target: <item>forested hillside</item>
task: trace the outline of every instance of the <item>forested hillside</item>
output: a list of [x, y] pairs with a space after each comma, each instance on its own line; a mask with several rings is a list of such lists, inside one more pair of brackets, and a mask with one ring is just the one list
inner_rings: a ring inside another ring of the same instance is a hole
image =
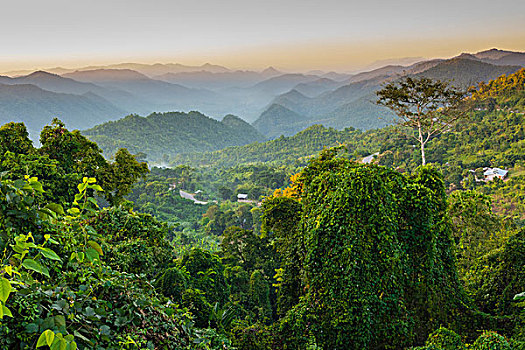
[[[458, 165], [469, 169], [486, 166], [510, 167], [519, 162], [525, 160], [524, 146], [525, 126], [525, 68], [515, 73], [484, 83], [480, 83], [471, 98], [475, 103], [468, 117], [458, 124], [455, 130], [448, 132], [433, 140], [429, 145], [430, 160], [440, 164]], [[385, 140], [381, 146], [381, 153], [390, 152], [394, 166], [413, 168], [418, 159], [410, 159], [412, 155], [417, 155], [410, 148], [411, 141], [405, 134]]]
[[511, 74], [522, 68], [519, 66], [494, 65], [475, 60], [463, 58], [460, 57], [449, 60], [443, 62], [418, 74], [420, 76], [424, 76], [432, 79], [449, 81], [454, 85], [458, 87], [468, 88], [482, 81], [488, 81], [502, 75]]
[[[274, 140], [235, 147], [230, 147], [225, 149], [212, 152], [181, 154], [172, 159], [172, 165], [187, 164], [192, 166], [215, 167], [228, 167], [240, 164], [253, 163], [269, 163], [273, 165], [305, 165], [309, 157], [314, 156], [324, 148], [336, 146], [340, 144], [352, 145], [357, 144], [359, 137], [363, 132], [350, 128], [340, 131], [330, 128], [326, 128], [321, 125], [314, 125], [300, 132], [293, 136], [286, 137], [282, 136]], [[365, 146], [365, 142], [359, 144], [364, 157], [367, 148], [374, 149], [370, 144]]]
[[153, 163], [167, 162], [169, 155], [184, 153], [214, 150], [236, 145], [241, 145], [265, 139], [255, 129], [241, 119], [234, 116], [226, 116], [222, 123], [197, 112], [182, 113], [178, 112], [170, 113], [154, 113], [145, 118], [137, 115], [130, 115], [120, 120], [99, 125], [84, 132], [90, 139], [98, 143], [103, 150], [106, 157], [112, 156], [118, 148], [125, 147], [135, 154], [144, 153], [148, 160]]
[[[439, 137], [429, 144], [430, 161], [442, 164], [459, 162], [468, 167], [476, 167], [480, 164], [488, 165], [497, 163], [506, 166], [514, 164], [516, 160], [522, 159], [523, 135], [524, 89], [525, 69], [485, 83], [480, 83], [477, 91], [472, 98], [476, 102], [466, 119], [457, 125], [455, 129]], [[185, 154], [174, 157], [174, 164], [187, 164], [222, 167], [251, 162], [269, 162], [276, 165], [291, 164], [291, 161], [315, 154], [324, 148], [345, 143], [351, 155], [363, 156], [380, 151], [385, 159], [391, 157], [397, 160], [389, 165], [411, 169], [418, 165], [417, 152], [412, 146], [413, 142], [407, 133], [396, 131], [393, 126], [364, 132], [349, 128], [340, 131], [319, 126], [313, 126], [290, 137], [282, 137], [275, 140], [206, 153]], [[512, 161], [504, 160], [510, 157]]]
[[297, 130], [303, 129], [303, 125], [307, 125], [309, 118], [302, 116], [291, 110], [278, 104], [272, 104], [252, 125], [260, 132], [270, 138], [274, 138], [281, 135], [290, 136], [295, 134]]
[[[408, 130], [390, 127], [363, 132], [350, 127], [340, 131], [315, 125], [294, 136], [220, 150], [175, 157], [174, 168], [149, 170], [138, 150], [116, 149], [121, 132], [129, 133], [135, 145], [157, 149], [164, 147], [190, 148], [195, 140], [208, 147], [242, 129], [246, 138], [252, 127], [231, 115], [221, 123], [195, 112], [154, 114], [146, 118], [131, 116], [95, 129], [114, 150], [113, 160], [105, 160], [93, 134], [90, 139], [56, 119], [40, 132], [41, 147], [35, 149], [23, 123], [7, 123], [0, 130], [0, 349], [103, 349], [308, 350], [317, 349], [522, 350], [525, 346], [525, 119], [525, 69], [478, 86], [463, 103], [470, 108], [464, 120], [428, 142], [428, 165], [420, 166], [421, 159]], [[484, 166], [507, 168], [507, 178], [483, 181]], [[369, 165], [354, 161], [376, 152]], [[178, 134], [191, 135], [186, 139], [170, 140]]]
[[[466, 119], [462, 120], [454, 129], [432, 140], [428, 145], [427, 154], [428, 161], [440, 167], [444, 174], [447, 187], [456, 188], [472, 188], [481, 186], [485, 192], [495, 194], [498, 211], [507, 212], [511, 207], [522, 208], [525, 203], [522, 195], [503, 196], [510, 193], [512, 187], [519, 188], [519, 179], [525, 160], [525, 130], [524, 69], [513, 74], [480, 84], [472, 99], [476, 101]], [[211, 152], [179, 155], [173, 159], [173, 165], [188, 164], [195, 167], [216, 168], [225, 168], [241, 164], [252, 164], [263, 163], [277, 167], [285, 167], [290, 174], [306, 164], [309, 158], [325, 148], [344, 144], [348, 153], [345, 157], [356, 160], [378, 152], [373, 161], [379, 164], [410, 172], [420, 164], [420, 156], [409, 133], [390, 127], [363, 132], [349, 128], [339, 131], [318, 125], [309, 128], [291, 137], [283, 137], [262, 143], [258, 143]], [[483, 167], [494, 167], [516, 169], [511, 171], [511, 180], [502, 184], [483, 187], [484, 182], [474, 182], [474, 171], [481, 172]]]
[[[465, 89], [480, 82], [494, 79], [501, 75], [515, 73], [521, 66], [500, 65], [484, 62], [480, 59], [471, 55], [463, 55], [447, 60], [424, 61], [407, 67], [397, 66], [389, 66], [355, 75], [327, 92], [321, 84], [319, 93], [312, 97], [308, 97], [294, 90], [289, 91], [275, 98], [272, 103], [279, 105], [288, 109], [287, 114], [275, 109], [274, 105], [269, 106], [253, 124], [260, 132], [269, 137], [288, 136], [314, 124], [322, 124], [327, 127], [342, 129], [346, 127], [352, 127], [364, 130], [381, 128], [392, 123], [394, 116], [391, 111], [375, 104], [375, 93], [384, 83], [397, 80], [404, 76], [424, 77], [450, 82], [457, 87]], [[297, 114], [294, 118], [294, 123], [290, 123], [290, 116], [293, 112]]]

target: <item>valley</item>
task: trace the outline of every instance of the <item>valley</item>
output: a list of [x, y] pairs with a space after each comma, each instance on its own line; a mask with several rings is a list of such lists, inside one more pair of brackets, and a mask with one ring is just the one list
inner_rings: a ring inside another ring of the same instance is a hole
[[[285, 72], [272, 67], [259, 71], [233, 70], [221, 65], [143, 64], [134, 63], [12, 72], [0, 78], [0, 290], [0, 349], [50, 349], [305, 350], [320, 349], [519, 350], [524, 348], [525, 287], [525, 53], [493, 49], [444, 59], [405, 59], [406, 65], [384, 65], [362, 72]], [[440, 130], [426, 138], [423, 156], [421, 126]]]
[[[123, 64], [73, 69], [52, 69], [30, 73], [22, 72], [9, 72], [13, 76], [0, 75], [1, 92], [0, 97], [0, 123], [8, 122], [13, 118], [26, 123], [30, 131], [37, 131], [54, 117], [61, 118], [71, 129], [87, 129], [107, 121], [118, 120], [130, 114], [148, 115], [152, 113], [198, 111], [209, 117], [220, 120], [230, 113], [255, 126], [267, 139], [277, 138], [281, 135], [290, 136], [314, 124], [321, 124], [341, 130], [348, 126], [364, 130], [379, 128], [390, 124], [394, 116], [389, 110], [378, 106], [374, 103], [375, 93], [384, 83], [406, 76], [421, 76], [448, 81], [463, 88], [496, 78], [503, 74], [513, 73], [525, 65], [525, 54], [494, 49], [472, 54], [463, 54], [450, 59], [435, 59], [425, 60], [406, 66], [393, 65], [355, 74], [341, 74], [318, 72], [311, 74], [281, 72], [271, 67], [262, 71], [237, 71], [209, 64], [196, 67], [173, 64]], [[48, 109], [39, 114], [35, 102], [39, 100], [45, 102], [38, 105]], [[85, 118], [86, 113], [90, 113], [93, 117]]]

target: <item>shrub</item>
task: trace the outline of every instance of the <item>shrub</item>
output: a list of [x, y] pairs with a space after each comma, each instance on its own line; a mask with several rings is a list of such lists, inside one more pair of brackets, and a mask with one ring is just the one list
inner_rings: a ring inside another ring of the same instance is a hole
[[427, 345], [426, 349], [431, 349], [452, 350], [465, 349], [460, 336], [453, 331], [443, 327], [440, 327], [439, 329], [430, 334], [427, 340], [426, 345]]
[[473, 350], [510, 350], [512, 349], [508, 341], [502, 336], [492, 331], [488, 331], [479, 336], [473, 345]]

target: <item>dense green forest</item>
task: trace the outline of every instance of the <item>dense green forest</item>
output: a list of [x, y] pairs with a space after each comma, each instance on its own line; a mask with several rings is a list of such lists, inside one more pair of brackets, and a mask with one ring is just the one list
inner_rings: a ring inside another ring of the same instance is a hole
[[[524, 149], [525, 69], [480, 86], [468, 98], [475, 103], [467, 119], [429, 143], [427, 157], [431, 165], [424, 166], [406, 131], [391, 127], [363, 132], [351, 128], [339, 131], [316, 125], [295, 136], [174, 159], [174, 168], [147, 168], [142, 155], [134, 156], [124, 149], [116, 150], [112, 160], [105, 159], [99, 146], [57, 120], [42, 130], [39, 149], [34, 147], [22, 123], [9, 123], [0, 128], [0, 283], [0, 348], [5, 349], [283, 349], [525, 349], [525, 237], [524, 218], [525, 153]], [[510, 169], [506, 180], [478, 181], [487, 165]], [[378, 151], [371, 165], [354, 161]], [[190, 194], [205, 205], [181, 198], [179, 191]]]
[[106, 157], [112, 157], [119, 148], [126, 148], [134, 154], [142, 154], [150, 163], [167, 163], [169, 154], [209, 151], [231, 146], [247, 144], [256, 141], [262, 141], [266, 139], [250, 125], [236, 116], [228, 115], [220, 122], [197, 112], [181, 113], [154, 113], [145, 118], [137, 115], [130, 115], [117, 121], [104, 123], [84, 132], [89, 138], [100, 146]]
[[[220, 236], [226, 227], [232, 226], [251, 227], [257, 219], [259, 212], [255, 206], [263, 198], [272, 194], [276, 188], [285, 187], [288, 183], [289, 174], [287, 169], [273, 167], [263, 164], [239, 166], [230, 168], [204, 171], [186, 166], [180, 166], [172, 168], [152, 168], [147, 178], [141, 179], [136, 183], [131, 193], [126, 198], [134, 203], [134, 207], [141, 212], [150, 214], [163, 221], [179, 225], [174, 229], [186, 239], [199, 237], [210, 243], [206, 236], [202, 237], [202, 233], [214, 233], [213, 237]], [[202, 203], [196, 205], [193, 201], [181, 197], [180, 190], [193, 194]], [[238, 202], [238, 194], [247, 194], [247, 202]], [[216, 239], [211, 240], [216, 243]]]
[[326, 147], [332, 147], [344, 144], [357, 151], [357, 156], [365, 156], [374, 152], [371, 151], [379, 148], [379, 143], [368, 143], [373, 139], [366, 137], [370, 132], [363, 132], [350, 127], [340, 131], [330, 128], [326, 128], [321, 125], [314, 125], [292, 136], [287, 137], [282, 136], [274, 140], [235, 147], [229, 147], [221, 150], [210, 152], [181, 154], [172, 158], [172, 165], [189, 164], [196, 167], [226, 168], [239, 164], [250, 164], [263, 163], [276, 166], [285, 165], [305, 166], [310, 158]]

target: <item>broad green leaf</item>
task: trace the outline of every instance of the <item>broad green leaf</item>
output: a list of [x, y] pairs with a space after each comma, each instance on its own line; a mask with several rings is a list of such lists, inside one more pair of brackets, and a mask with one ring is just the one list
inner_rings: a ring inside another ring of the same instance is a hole
[[95, 316], [95, 312], [94, 309], [88, 306], [89, 307], [86, 307], [85, 311], [85, 315], [89, 317]]
[[46, 346], [51, 346], [55, 337], [55, 335], [53, 331], [48, 329], [41, 334], [37, 342], [36, 348], [37, 347], [48, 345]]
[[57, 333], [57, 337], [55, 337], [54, 341], [50, 348], [52, 350], [65, 350], [67, 346], [67, 343], [63, 337], [59, 337]]
[[86, 188], [87, 187], [87, 183], [85, 182], [78, 184], [78, 187], [77, 185], [79, 192], [83, 192]]
[[103, 252], [102, 249], [98, 243], [94, 241], [88, 241], [88, 243], [91, 247], [97, 251], [99, 255], [103, 256]]
[[6, 302], [12, 289], [11, 284], [7, 279], [2, 277], [0, 281], [0, 300], [4, 303]]
[[30, 183], [31, 189], [32, 187], [35, 191], [43, 193], [44, 191], [41, 183], [37, 181], [31, 181]]
[[48, 277], [49, 277], [49, 271], [43, 266], [39, 263], [32, 259], [27, 258], [22, 262], [22, 266], [26, 268], [27, 269], [35, 271], [40, 273]]
[[91, 188], [99, 192], [103, 192], [104, 191], [102, 187], [100, 185], [96, 184], [95, 185], [91, 185]]
[[56, 213], [46, 208], [41, 208], [43, 209], [39, 209], [38, 211], [43, 217], [45, 220], [48, 217], [50, 217], [54, 219], [56, 218]]
[[79, 332], [75, 330], [74, 332], [74, 336], [81, 339], [90, 345], [93, 345], [93, 342]]
[[39, 247], [40, 250], [43, 256], [47, 258], [52, 260], [61, 261], [60, 257], [52, 250], [48, 248], [43, 247]]
[[19, 180], [15, 180], [13, 184], [14, 184], [15, 187], [21, 189], [28, 184], [23, 180], [21, 179], [17, 179]]
[[95, 198], [91, 197], [89, 197], [86, 199], [94, 205], [94, 206], [98, 207], [98, 203]]
[[54, 317], [55, 323], [56, 325], [60, 327], [65, 327], [66, 323], [65, 318], [63, 315], [57, 315]]
[[89, 247], [85, 252], [88, 259], [92, 262], [97, 259], [99, 259], [99, 255], [97, 251], [91, 247]]
[[2, 305], [2, 309], [3, 313], [4, 316], [13, 317], [12, 313], [11, 312], [6, 306]]
[[26, 250], [26, 246], [25, 243], [23, 243], [17, 242], [15, 246], [13, 246], [13, 250], [18, 253], [22, 253]]
[[110, 327], [106, 325], [104, 325], [100, 327], [100, 333], [104, 335], [110, 335], [111, 331], [110, 332]]
[[56, 213], [56, 214], [65, 215], [65, 213], [63, 208], [61, 205], [54, 203], [50, 203], [45, 206], [45, 208], [46, 208]]
[[30, 323], [26, 325], [25, 330], [28, 333], [37, 333], [38, 331], [38, 325], [34, 323]]
[[81, 211], [77, 208], [71, 208], [67, 210], [68, 213], [72, 215], [78, 215], [80, 212]]

